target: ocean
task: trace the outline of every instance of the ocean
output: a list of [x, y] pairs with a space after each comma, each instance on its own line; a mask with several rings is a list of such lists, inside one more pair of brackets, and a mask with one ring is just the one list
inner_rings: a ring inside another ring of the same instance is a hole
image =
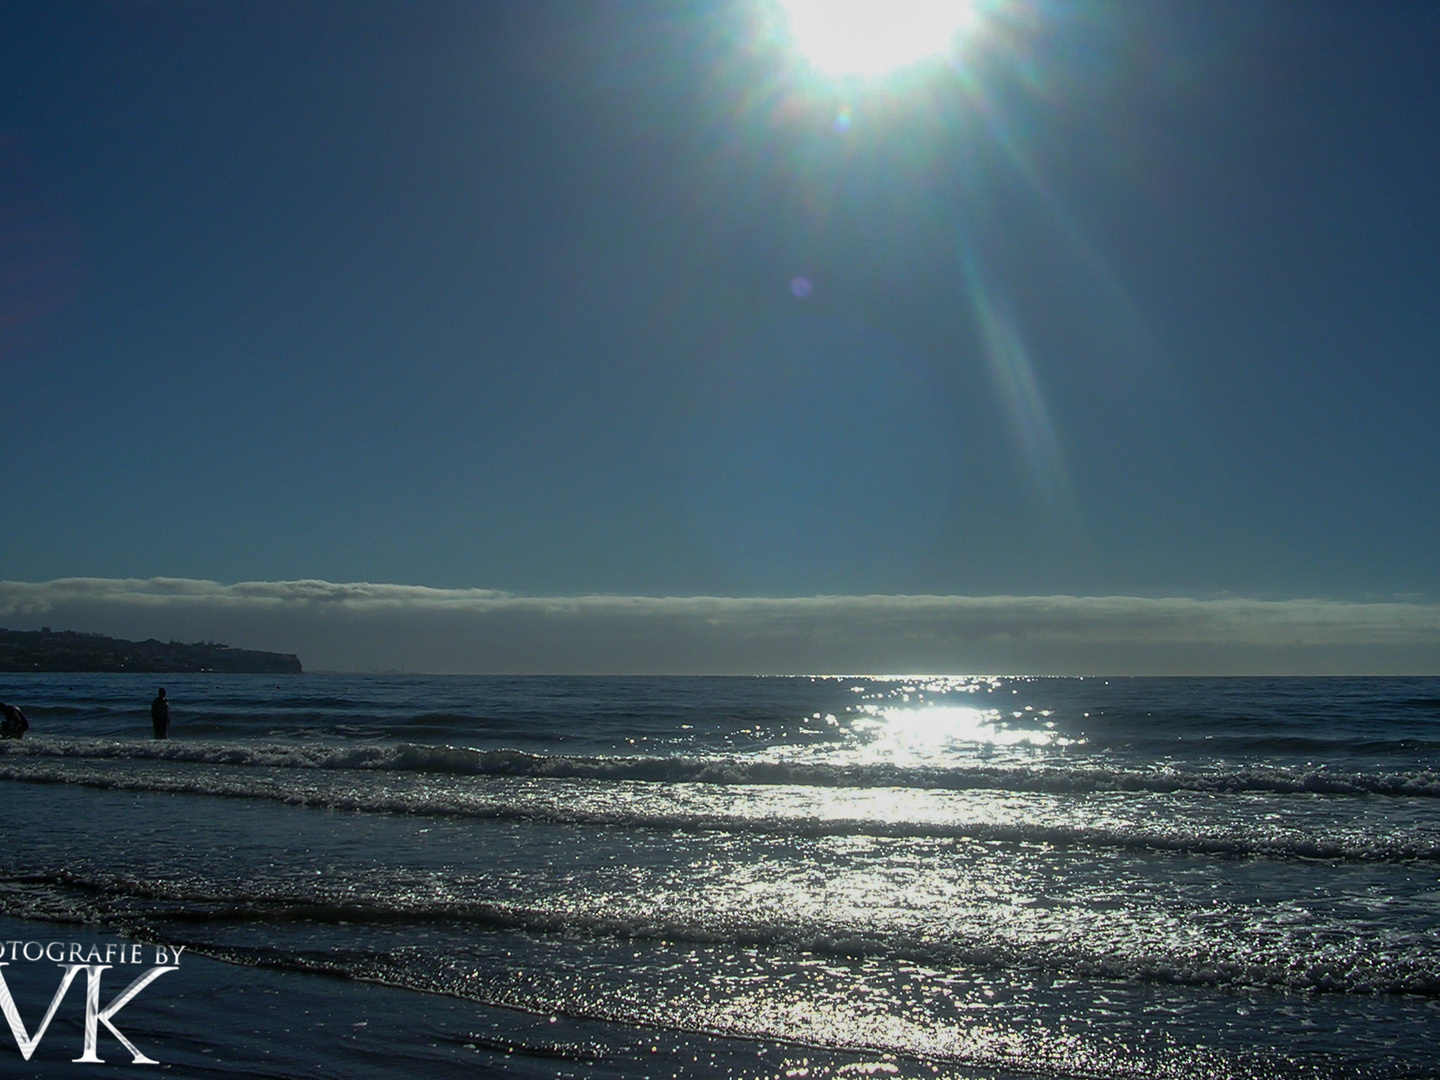
[[[0, 1027], [0, 1077], [90, 1076], [146, 1058], [173, 1075], [205, 1077], [894, 1077], [1415, 1077], [1440, 1075], [1440, 678], [517, 678], [309, 675], [0, 675], [0, 696], [29, 714], [31, 734], [0, 745], [0, 931], [8, 1029]], [[171, 739], [152, 741], [147, 706], [161, 680], [173, 704]]]

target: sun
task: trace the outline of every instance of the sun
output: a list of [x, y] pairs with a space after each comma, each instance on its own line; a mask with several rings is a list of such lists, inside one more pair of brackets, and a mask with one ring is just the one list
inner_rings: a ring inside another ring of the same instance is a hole
[[830, 76], [871, 78], [949, 51], [959, 37], [976, 22], [976, 0], [779, 0], [793, 46], [813, 67]]

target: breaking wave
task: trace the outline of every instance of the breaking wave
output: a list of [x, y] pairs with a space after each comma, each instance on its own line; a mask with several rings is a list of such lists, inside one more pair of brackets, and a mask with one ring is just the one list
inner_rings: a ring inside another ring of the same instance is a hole
[[[1308, 992], [1440, 996], [1440, 976], [1425, 953], [1411, 949], [1379, 955], [1359, 947], [1352, 950], [1235, 952], [1223, 944], [1210, 950], [1176, 951], [1158, 947], [1108, 952], [1051, 938], [1029, 941], [963, 932], [937, 937], [932, 929], [849, 925], [778, 916], [750, 919], [703, 911], [586, 911], [564, 902], [553, 904], [339, 895], [322, 887], [307, 891], [279, 887], [243, 893], [213, 891], [178, 882], [146, 882], [120, 875], [61, 871], [0, 878], [0, 897], [28, 917], [70, 922], [95, 915], [90, 898], [98, 898], [110, 921], [142, 933], [164, 926], [167, 940], [210, 952], [203, 938], [183, 942], [184, 927], [252, 922], [416, 927], [425, 924], [464, 925], [478, 932], [521, 931], [531, 935], [599, 938], [699, 948], [789, 950], [845, 958], [881, 958], [935, 966], [1037, 971], [1069, 976], [1222, 988], [1261, 988]], [[327, 952], [337, 971], [345, 969], [343, 953]], [[267, 964], [285, 963], [284, 956], [269, 951]], [[313, 969], [303, 959], [295, 968]]]
[[1253, 765], [1197, 769], [1041, 761], [1031, 765], [988, 765], [981, 763], [953, 767], [876, 762], [856, 763], [789, 760], [761, 756], [553, 755], [408, 743], [341, 746], [315, 743], [148, 742], [74, 739], [36, 739], [0, 745], [0, 765], [58, 758], [73, 760], [126, 760], [276, 768], [389, 771], [481, 776], [626, 781], [666, 784], [775, 785], [851, 788], [901, 788], [951, 790], [993, 790], [1042, 793], [1139, 792], [1261, 793], [1440, 798], [1440, 770], [1426, 768], [1369, 771], [1317, 766]]

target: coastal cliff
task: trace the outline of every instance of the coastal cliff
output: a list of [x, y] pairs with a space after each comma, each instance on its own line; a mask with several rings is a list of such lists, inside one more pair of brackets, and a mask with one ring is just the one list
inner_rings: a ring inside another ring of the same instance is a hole
[[298, 656], [237, 648], [212, 642], [186, 643], [151, 640], [135, 642], [100, 635], [64, 631], [56, 632], [46, 628], [36, 631], [16, 631], [0, 629], [0, 672], [111, 672], [178, 673], [201, 672], [283, 674], [303, 671]]

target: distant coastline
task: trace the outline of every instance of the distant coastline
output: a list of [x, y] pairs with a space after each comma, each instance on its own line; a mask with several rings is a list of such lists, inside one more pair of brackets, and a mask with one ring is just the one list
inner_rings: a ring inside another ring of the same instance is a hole
[[0, 630], [0, 673], [34, 672], [247, 673], [277, 674], [302, 673], [299, 656], [238, 648], [213, 642], [182, 643], [150, 640], [135, 642], [102, 635], [45, 629], [34, 631]]

